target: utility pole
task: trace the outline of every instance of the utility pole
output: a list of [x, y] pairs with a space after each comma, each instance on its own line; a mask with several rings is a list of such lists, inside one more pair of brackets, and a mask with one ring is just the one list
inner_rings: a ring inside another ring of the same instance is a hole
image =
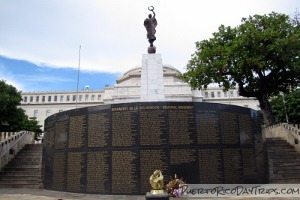
[[79, 82], [80, 68], [80, 63], [81, 49], [81, 44], [79, 47], [79, 55], [78, 70], [77, 81], [77, 85], [76, 100], [76, 108], [77, 110], [78, 96], [78, 92]]

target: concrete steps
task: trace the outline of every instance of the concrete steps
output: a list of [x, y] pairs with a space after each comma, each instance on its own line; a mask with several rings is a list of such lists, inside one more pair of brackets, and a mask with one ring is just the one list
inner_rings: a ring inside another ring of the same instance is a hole
[[266, 143], [268, 156], [269, 174], [269, 183], [275, 183], [279, 184], [288, 183], [300, 183], [300, 154], [290, 145], [285, 141], [279, 138], [267, 138]]
[[23, 150], [16, 155], [16, 156], [0, 173], [0, 188], [41, 188], [42, 186], [41, 172], [42, 156], [42, 148], [43, 148], [42, 144], [30, 144], [25, 146]]

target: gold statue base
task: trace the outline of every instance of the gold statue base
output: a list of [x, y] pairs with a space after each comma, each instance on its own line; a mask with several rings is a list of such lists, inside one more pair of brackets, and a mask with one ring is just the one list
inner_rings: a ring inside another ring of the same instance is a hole
[[149, 192], [152, 194], [165, 194], [166, 193], [165, 190], [161, 189], [153, 189]]

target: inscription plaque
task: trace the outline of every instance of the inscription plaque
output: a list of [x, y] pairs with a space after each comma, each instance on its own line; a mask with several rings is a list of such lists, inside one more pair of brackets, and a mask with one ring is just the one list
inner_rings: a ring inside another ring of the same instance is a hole
[[223, 149], [224, 168], [225, 183], [228, 184], [240, 183], [241, 181], [242, 165], [241, 160], [240, 149], [226, 148]]
[[192, 106], [184, 106], [168, 105], [167, 107], [168, 111], [169, 131], [169, 143], [172, 145], [190, 145], [195, 143], [195, 123], [193, 109], [195, 108]]
[[109, 112], [107, 111], [99, 113], [93, 113], [88, 115], [88, 147], [105, 147], [108, 145], [109, 141], [109, 137], [110, 125], [109, 121], [110, 119]]
[[110, 191], [109, 168], [109, 152], [107, 151], [97, 151], [93, 152], [88, 152], [87, 157], [87, 189], [86, 187], [87, 192], [92, 193], [109, 193]]
[[68, 155], [68, 162], [67, 181], [67, 191], [74, 192], [81, 192], [85, 191], [84, 189], [85, 183], [81, 180], [84, 178], [85, 160], [85, 153], [81, 152], [69, 152]]
[[219, 125], [218, 121], [219, 121], [218, 113], [214, 110], [201, 110], [199, 111], [198, 111], [196, 116], [197, 122], [197, 134], [198, 144], [220, 144], [221, 140]]
[[117, 194], [144, 194], [152, 189], [148, 180], [154, 170], [162, 170], [165, 180], [165, 185], [169, 181], [169, 177], [176, 174], [189, 184], [217, 184], [266, 183], [264, 160], [263, 146], [258, 113], [249, 109], [236, 106], [198, 102], [138, 102], [109, 105], [102, 105], [61, 112], [47, 118], [45, 122], [45, 131], [43, 155], [43, 181], [45, 189], [84, 193]]
[[113, 107], [112, 110], [112, 146], [116, 147], [127, 146], [135, 146], [136, 144], [138, 129], [138, 122], [137, 116], [138, 112], [137, 107], [132, 108], [126, 107]]
[[65, 180], [66, 166], [66, 156], [64, 152], [56, 152], [54, 153], [53, 166], [53, 189], [56, 190], [61, 190], [59, 191], [65, 190], [65, 186], [66, 182]]
[[241, 145], [252, 145], [251, 130], [251, 117], [248, 115], [244, 114], [240, 114], [238, 115], [239, 119], [239, 124], [241, 124], [239, 128], [240, 130], [240, 141]]
[[219, 184], [223, 183], [224, 179], [223, 171], [222, 168], [223, 164], [222, 155], [222, 151], [219, 147], [215, 149], [200, 149], [198, 150], [199, 160], [199, 167], [200, 183], [203, 184]]
[[112, 185], [112, 193], [117, 194], [128, 194], [137, 193], [138, 191], [138, 183], [137, 162], [137, 153], [133, 151], [130, 151], [124, 150], [122, 151], [112, 151], [112, 177], [111, 181]]
[[162, 172], [165, 181], [168, 181], [169, 177], [165, 174], [169, 174], [168, 167], [167, 162], [168, 164], [168, 159], [167, 150], [165, 149], [146, 149], [144, 150], [140, 150], [140, 181], [141, 193], [145, 193], [150, 191], [151, 187], [149, 183], [149, 174], [151, 175], [155, 170], [160, 169]]
[[69, 130], [69, 143], [68, 147], [71, 148], [79, 148], [84, 146], [86, 124], [86, 115], [82, 115], [80, 116], [76, 116], [70, 117]]
[[68, 124], [69, 118], [67, 117], [62, 117], [64, 118], [60, 118], [56, 123], [56, 127], [54, 148], [57, 149], [63, 149], [67, 147], [68, 129]]
[[140, 145], [145, 146], [162, 145], [166, 145], [167, 143], [167, 135], [166, 130], [167, 132], [166, 119], [166, 113], [164, 110], [160, 109], [160, 106], [141, 106], [139, 107], [140, 111], [139, 113], [140, 135]]
[[239, 136], [238, 128], [238, 124], [237, 113], [225, 112], [220, 112], [220, 118], [222, 137], [222, 143], [225, 144], [236, 144], [240, 143]]
[[[176, 174], [180, 177], [182, 177], [190, 183], [197, 183], [199, 182], [198, 177], [199, 177], [198, 172], [197, 153], [196, 149], [171, 149], [170, 152], [170, 162], [171, 174]], [[193, 173], [189, 173], [192, 172], [193, 170]]]

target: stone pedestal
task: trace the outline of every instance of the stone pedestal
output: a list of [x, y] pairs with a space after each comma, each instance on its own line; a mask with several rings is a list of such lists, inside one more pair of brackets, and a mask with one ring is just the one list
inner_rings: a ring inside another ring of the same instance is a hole
[[148, 200], [169, 200], [169, 195], [167, 193], [159, 194], [152, 194], [151, 192], [147, 192], [145, 196], [145, 199]]
[[140, 100], [143, 101], [164, 101], [165, 99], [164, 85], [163, 72], [163, 68], [161, 56], [160, 54], [144, 54], [143, 57], [142, 61], [141, 74], [141, 93]]

